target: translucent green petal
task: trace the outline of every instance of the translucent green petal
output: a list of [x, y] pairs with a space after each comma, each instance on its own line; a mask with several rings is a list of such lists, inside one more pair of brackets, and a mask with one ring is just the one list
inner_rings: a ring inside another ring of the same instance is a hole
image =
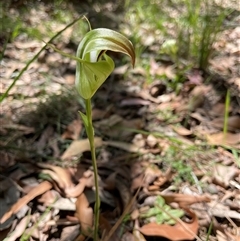
[[114, 68], [114, 63], [112, 59], [108, 56], [105, 53], [105, 61], [101, 61], [92, 63], [91, 62], [77, 63], [77, 67], [79, 70], [76, 75], [76, 86], [79, 93], [84, 99], [88, 99], [92, 97], [100, 86], [102, 85], [107, 78], [112, 72]]
[[114, 69], [114, 62], [110, 57], [105, 54], [103, 54], [103, 58], [99, 58], [100, 55], [108, 50], [116, 52], [120, 52], [130, 56], [133, 67], [135, 63], [135, 52], [132, 43], [125, 37], [119, 33], [115, 31], [108, 29], [100, 28], [89, 31], [84, 37], [80, 43], [78, 47], [77, 54], [77, 58], [82, 60], [77, 62], [76, 73], [76, 86], [79, 93], [84, 99], [90, 99], [94, 95], [97, 90], [104, 82]]

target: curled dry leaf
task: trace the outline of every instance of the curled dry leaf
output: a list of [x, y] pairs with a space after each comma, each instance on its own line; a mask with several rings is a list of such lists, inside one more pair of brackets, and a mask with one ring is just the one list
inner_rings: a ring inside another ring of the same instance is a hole
[[134, 209], [132, 213], [131, 214], [131, 220], [137, 220], [139, 217], [139, 209]]
[[157, 167], [158, 166], [154, 164], [150, 165], [146, 163], [143, 165], [146, 166], [145, 172], [144, 173], [145, 175], [144, 184], [148, 186], [149, 185], [153, 183], [158, 177], [163, 176], [163, 174], [161, 170]]
[[29, 222], [29, 216], [25, 216], [19, 223], [17, 226], [17, 228], [11, 233], [7, 239], [9, 241], [14, 241], [18, 239], [24, 232], [25, 231], [27, 226]]
[[135, 220], [134, 229], [133, 231], [134, 241], [146, 241], [145, 237], [143, 236], [139, 230], [139, 221], [137, 220]]
[[225, 187], [225, 188], [229, 186], [230, 181], [237, 175], [238, 171], [238, 169], [236, 167], [232, 166], [227, 166], [219, 164], [217, 165], [215, 165], [213, 171], [213, 182], [221, 186]]
[[38, 198], [38, 202], [42, 203], [46, 206], [53, 204], [60, 196], [58, 192], [54, 190], [50, 190], [48, 191], [43, 194]]
[[185, 128], [186, 127], [180, 126], [173, 126], [174, 131], [180, 135], [184, 136], [188, 136], [192, 134], [192, 131]]
[[194, 240], [196, 237], [198, 230], [198, 223], [197, 216], [193, 212], [188, 209], [186, 211], [188, 214], [192, 219], [190, 223], [182, 222], [184, 221], [178, 220], [178, 221], [176, 225], [172, 226], [166, 224], [162, 224], [150, 223], [143, 226], [139, 229], [140, 232], [145, 235], [150, 236], [158, 236], [167, 238], [173, 241], [188, 240]]
[[131, 98], [123, 100], [120, 103], [120, 105], [121, 107], [126, 106], [133, 106], [148, 105], [152, 102], [145, 100], [144, 100], [140, 98], [132, 98], [130, 99]]
[[[39, 166], [43, 168], [48, 168], [42, 171], [42, 172], [50, 175], [54, 181], [56, 181], [60, 188], [64, 190], [67, 188], [69, 188], [73, 187], [73, 184], [70, 173], [65, 169], [61, 167], [52, 165], [50, 164], [42, 163], [38, 163], [38, 167]], [[48, 169], [50, 170], [47, 170]]]
[[146, 140], [146, 144], [147, 143], [149, 147], [153, 148], [157, 145], [159, 141], [154, 135], [150, 134], [150, 136], [149, 134]]
[[3, 223], [14, 214], [15, 214], [25, 205], [33, 199], [38, 196], [44, 193], [52, 188], [52, 184], [50, 182], [46, 181], [44, 181], [37, 186], [32, 189], [29, 193], [20, 199], [12, 206], [8, 212], [6, 212], [0, 220], [0, 223]]
[[89, 171], [85, 171], [82, 178], [79, 179], [79, 183], [75, 186], [70, 188], [65, 189], [65, 193], [67, 197], [77, 197], [84, 191], [85, 187], [89, 187], [89, 188], [94, 186], [94, 176], [92, 171], [88, 170]]
[[93, 219], [93, 211], [91, 207], [89, 207], [89, 203], [84, 193], [83, 193], [77, 198], [76, 205], [76, 215], [80, 223], [81, 227], [81, 231], [84, 235], [88, 236], [90, 236], [92, 235]]
[[22, 125], [10, 123], [10, 124], [8, 123], [4, 124], [6, 123], [2, 124], [1, 123], [1, 128], [5, 129], [9, 129], [21, 131], [26, 135], [28, 134], [35, 133], [35, 129], [32, 127], [30, 127]]
[[185, 208], [190, 205], [195, 203], [202, 202], [209, 202], [212, 200], [208, 197], [203, 195], [203, 196], [188, 195], [184, 194], [179, 194], [176, 193], [172, 194], [161, 194], [161, 195], [165, 200], [168, 203], [176, 202], [178, 203], [180, 207]]
[[[79, 155], [86, 151], [88, 151], [90, 150], [90, 146], [89, 141], [88, 139], [85, 139], [81, 140], [77, 140], [73, 141], [66, 151], [62, 154], [61, 159], [63, 160], [74, 157], [75, 156]], [[95, 137], [94, 140], [95, 146], [96, 148], [102, 146], [102, 139], [98, 137]]]
[[240, 133], [232, 134], [234, 133], [226, 133], [226, 135], [225, 136], [223, 132], [219, 132], [221, 133], [210, 134], [212, 135], [207, 135], [207, 139], [209, 144], [216, 145], [227, 145], [232, 146], [237, 148], [240, 147]]

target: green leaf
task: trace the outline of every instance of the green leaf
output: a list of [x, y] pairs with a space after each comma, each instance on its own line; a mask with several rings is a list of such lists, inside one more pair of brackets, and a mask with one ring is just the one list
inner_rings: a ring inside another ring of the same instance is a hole
[[83, 121], [84, 126], [87, 134], [88, 137], [89, 135], [89, 121], [87, 117], [83, 112], [79, 111], [79, 113]]
[[94, 95], [97, 90], [105, 81], [114, 69], [114, 63], [112, 59], [105, 54], [104, 57], [105, 57], [105, 61], [95, 62], [91, 63], [86, 61], [83, 63], [77, 63], [77, 66], [79, 66], [79, 70], [77, 67], [76, 78], [76, 83], [77, 89], [80, 95], [85, 99], [89, 99]]
[[158, 215], [156, 214], [160, 214], [163, 212], [157, 207], [153, 207], [151, 208], [145, 213], [140, 214], [140, 216], [144, 218], [148, 218], [154, 216]]
[[86, 130], [88, 128], [89, 124], [87, 116], [82, 112], [80, 110], [79, 113], [83, 121], [85, 128]]
[[84, 37], [80, 43], [78, 47], [77, 54], [77, 58], [82, 60], [77, 62], [76, 71], [76, 79], [75, 83], [78, 91], [81, 97], [85, 99], [90, 99], [94, 95], [97, 90], [105, 81], [112, 72], [114, 68], [114, 63], [112, 59], [105, 53], [109, 50], [109, 51], [120, 52], [128, 55], [131, 59], [133, 67], [135, 63], [135, 52], [132, 43], [125, 37], [121, 34], [115, 31], [109, 29], [101, 28], [89, 31]]
[[156, 220], [157, 224], [161, 224], [164, 223], [165, 220], [164, 219], [162, 215], [162, 212], [161, 214], [157, 214], [156, 216]]
[[155, 204], [161, 206], [159, 207], [163, 207], [163, 206], [165, 203], [165, 199], [161, 196], [157, 196], [155, 203]]

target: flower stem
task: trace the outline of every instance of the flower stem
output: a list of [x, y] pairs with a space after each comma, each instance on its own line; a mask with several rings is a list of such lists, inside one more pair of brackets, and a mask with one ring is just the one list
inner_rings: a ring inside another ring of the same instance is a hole
[[96, 157], [95, 149], [94, 136], [94, 128], [92, 122], [92, 115], [91, 98], [85, 100], [86, 108], [86, 115], [88, 120], [87, 133], [90, 145], [92, 161], [93, 169], [94, 173], [95, 191], [95, 197], [94, 216], [94, 241], [97, 241], [98, 239], [98, 229], [99, 223], [100, 203], [99, 188], [98, 179], [98, 171]]

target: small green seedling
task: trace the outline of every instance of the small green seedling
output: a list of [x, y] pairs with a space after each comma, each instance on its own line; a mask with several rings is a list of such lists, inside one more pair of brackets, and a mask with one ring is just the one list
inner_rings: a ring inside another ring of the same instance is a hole
[[98, 230], [100, 202], [98, 182], [98, 175], [94, 141], [94, 130], [92, 122], [92, 113], [91, 100], [93, 96], [102, 84], [103, 84], [114, 69], [114, 63], [111, 57], [106, 54], [106, 51], [120, 52], [130, 56], [132, 64], [134, 67], [135, 59], [135, 52], [132, 43], [125, 37], [119, 33], [109, 29], [101, 28], [98, 29], [90, 30], [83, 38], [78, 47], [76, 58], [77, 62], [76, 71], [76, 80], [75, 82], [78, 93], [84, 99], [86, 114], [79, 112], [83, 121], [90, 144], [95, 183], [96, 197], [94, 212], [94, 241], [98, 241]]
[[184, 216], [184, 211], [180, 209], [172, 209], [169, 205], [165, 204], [165, 200], [160, 196], [157, 196], [156, 200], [154, 204], [154, 207], [150, 208], [149, 210], [145, 212], [140, 214], [140, 217], [146, 220], [146, 222], [151, 222], [151, 219], [154, 218], [156, 223], [159, 224], [167, 224], [172, 225], [176, 224], [176, 219], [180, 218]]

